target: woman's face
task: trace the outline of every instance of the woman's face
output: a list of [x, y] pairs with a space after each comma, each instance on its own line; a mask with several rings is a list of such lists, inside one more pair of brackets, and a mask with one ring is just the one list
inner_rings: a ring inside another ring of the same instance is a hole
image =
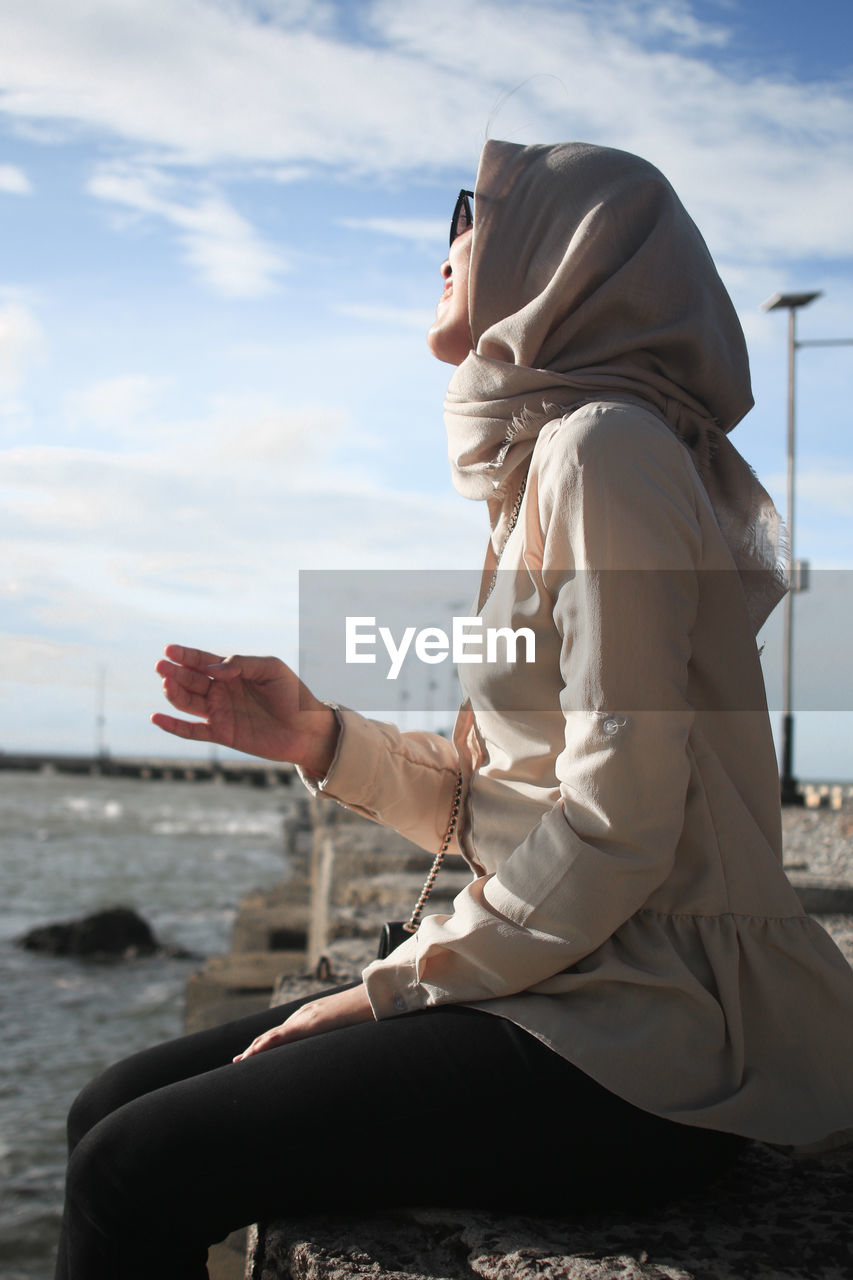
[[444, 290], [436, 309], [436, 318], [428, 333], [427, 341], [432, 354], [442, 361], [456, 365], [461, 364], [473, 347], [468, 306], [468, 275], [473, 233], [472, 227], [458, 236], [450, 247], [448, 259], [442, 264], [441, 273], [444, 283]]

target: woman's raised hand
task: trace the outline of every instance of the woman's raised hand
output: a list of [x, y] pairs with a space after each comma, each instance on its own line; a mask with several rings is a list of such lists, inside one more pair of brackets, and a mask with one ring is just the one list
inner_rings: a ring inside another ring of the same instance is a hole
[[178, 711], [198, 718], [192, 722], [159, 712], [151, 716], [152, 723], [175, 736], [196, 741], [211, 742], [268, 759], [293, 762], [319, 778], [326, 774], [333, 758], [340, 728], [333, 710], [318, 700], [283, 661], [270, 657], [221, 656], [183, 646], [169, 645], [155, 669], [162, 678], [166, 698]]

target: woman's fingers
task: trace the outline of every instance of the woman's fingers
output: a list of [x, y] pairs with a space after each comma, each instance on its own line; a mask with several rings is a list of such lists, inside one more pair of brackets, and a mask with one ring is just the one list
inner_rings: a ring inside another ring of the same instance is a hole
[[293, 1037], [286, 1032], [286, 1023], [281, 1025], [266, 1032], [257, 1038], [240, 1054], [234, 1057], [233, 1062], [237, 1063], [286, 1041]]
[[205, 742], [211, 741], [211, 732], [208, 725], [203, 722], [189, 722], [161, 713], [155, 713], [150, 716], [151, 723], [170, 734], [186, 739]]
[[211, 685], [211, 678], [189, 668], [177, 666], [165, 659], [161, 659], [155, 665], [155, 671], [164, 679], [164, 687], [167, 681], [176, 687], [180, 686], [191, 692], [204, 695]]
[[154, 665], [160, 675], [177, 672], [192, 673], [202, 679], [232, 679], [241, 676], [250, 681], [259, 681], [263, 683], [293, 674], [279, 658], [234, 655], [225, 658], [211, 652], [170, 644], [164, 650], [166, 657]]
[[[206, 720], [211, 715], [210, 706], [207, 697], [207, 689], [202, 693], [196, 693], [168, 678], [163, 681], [164, 693], [167, 699], [177, 710]], [[211, 682], [207, 682], [208, 689]]]
[[178, 645], [170, 644], [165, 647], [164, 652], [167, 658], [183, 667], [188, 667], [203, 673], [207, 667], [224, 662], [223, 656], [205, 651]]
[[[207, 696], [212, 683], [211, 679], [188, 667], [177, 665], [166, 659], [160, 659], [154, 668], [163, 679], [163, 691], [169, 702], [179, 711], [198, 717], [203, 721], [207, 719], [210, 711]], [[188, 722], [167, 714], [155, 713], [150, 716], [151, 723], [170, 734], [186, 739], [206, 742], [211, 741], [211, 733], [208, 725]], [[179, 650], [180, 646], [169, 646], [173, 650]]]
[[[234, 655], [222, 660], [216, 653], [170, 644], [154, 667], [162, 678], [165, 697], [178, 712], [207, 721], [211, 731], [177, 721], [173, 716], [155, 716], [151, 722], [169, 733], [201, 741], [214, 741], [270, 760], [293, 760], [293, 749], [302, 749], [299, 735], [294, 733], [294, 718], [298, 710], [298, 681], [291, 669], [275, 657], [247, 657]], [[302, 730], [301, 738], [311, 744], [312, 721]]]
[[207, 719], [209, 712], [208, 695], [213, 682], [197, 672], [176, 666], [162, 659], [155, 668], [163, 678], [163, 690], [167, 699], [180, 711]]
[[239, 1055], [233, 1059], [235, 1063], [283, 1043], [308, 1037], [320, 1031], [328, 1029], [335, 1024], [335, 1020], [324, 1016], [327, 1005], [325, 998], [321, 997], [301, 1006], [283, 1023], [261, 1034]]
[[243, 658], [235, 654], [223, 659], [220, 655], [205, 651], [178, 645], [167, 645], [164, 651], [166, 658], [159, 660], [155, 667], [159, 674], [166, 675], [169, 669], [195, 674], [199, 680], [221, 679], [233, 679], [242, 675], [252, 678], [260, 668], [268, 668], [271, 663], [277, 663], [276, 659]]

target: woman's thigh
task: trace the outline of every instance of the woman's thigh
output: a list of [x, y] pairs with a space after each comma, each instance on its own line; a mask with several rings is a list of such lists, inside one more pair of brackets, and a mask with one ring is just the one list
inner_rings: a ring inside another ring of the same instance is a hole
[[110, 1070], [78, 1109], [88, 1112], [88, 1126], [80, 1131], [69, 1166], [68, 1189], [74, 1210], [106, 1235], [131, 1240], [133, 1233], [210, 1243], [250, 1221], [291, 1212], [459, 1199], [474, 1202], [480, 1193], [470, 1174], [482, 1165], [483, 1135], [498, 1141], [502, 1118], [493, 1110], [509, 1080], [519, 1081], [525, 1070], [509, 1024], [473, 1010], [453, 1007], [340, 1029], [273, 1048], [234, 1065], [229, 1059], [274, 1020], [262, 1016], [144, 1053]]
[[[479, 1010], [450, 1006], [333, 1031], [272, 1049], [235, 1065], [229, 1059], [271, 1020], [264, 1015], [194, 1038], [190, 1056], [184, 1043], [182, 1062], [194, 1060], [199, 1072], [165, 1084], [155, 1084], [157, 1051], [146, 1065], [153, 1088], [113, 1110], [82, 1139], [74, 1158], [99, 1172], [89, 1185], [85, 1216], [113, 1230], [131, 1231], [136, 1221], [175, 1240], [183, 1236], [208, 1244], [247, 1222], [292, 1212], [427, 1203], [566, 1209], [583, 1202], [617, 1202], [668, 1193], [701, 1167], [710, 1172], [729, 1152], [728, 1139], [652, 1117], [615, 1097], [512, 1023]], [[211, 1061], [215, 1042], [227, 1065], [198, 1066]]]

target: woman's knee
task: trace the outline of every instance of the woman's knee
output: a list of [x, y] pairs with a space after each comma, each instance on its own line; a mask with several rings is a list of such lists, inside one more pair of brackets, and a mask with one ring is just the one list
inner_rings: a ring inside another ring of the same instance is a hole
[[[69, 1158], [66, 1176], [66, 1202], [72, 1222], [77, 1221], [106, 1238], [116, 1238], [134, 1220], [136, 1199], [134, 1188], [128, 1180], [128, 1168], [122, 1169], [116, 1159], [122, 1140], [110, 1116], [93, 1125], [79, 1137]], [[130, 1166], [131, 1179], [134, 1172]]]
[[67, 1138], [69, 1155], [74, 1153], [84, 1137], [110, 1110], [102, 1096], [100, 1076], [88, 1082], [76, 1097], [69, 1110], [67, 1118]]
[[[66, 1179], [66, 1195], [69, 1205], [111, 1238], [133, 1239], [140, 1224], [159, 1223], [172, 1212], [173, 1203], [180, 1190], [179, 1160], [175, 1158], [171, 1118], [167, 1110], [153, 1105], [145, 1098], [116, 1106], [100, 1119], [95, 1118], [104, 1098], [95, 1081], [93, 1087], [94, 1105], [83, 1096], [79, 1106], [90, 1126], [80, 1136], [69, 1157]], [[117, 1096], [106, 1089], [107, 1103], [117, 1101]], [[79, 1107], [75, 1103], [74, 1121]]]
[[134, 1100], [147, 1091], [147, 1086], [136, 1067], [137, 1055], [114, 1064], [87, 1083], [75, 1099], [69, 1110], [67, 1121], [68, 1151], [73, 1152], [84, 1137], [99, 1123], [128, 1102]]

